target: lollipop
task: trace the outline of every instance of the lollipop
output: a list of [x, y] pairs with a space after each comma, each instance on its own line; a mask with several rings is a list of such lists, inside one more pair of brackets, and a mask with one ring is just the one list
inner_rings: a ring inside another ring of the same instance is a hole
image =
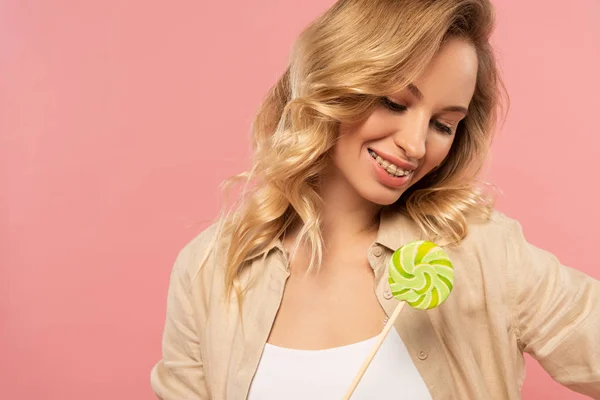
[[453, 288], [454, 274], [452, 263], [444, 250], [432, 242], [421, 240], [404, 245], [392, 255], [389, 265], [389, 276], [388, 280], [393, 296], [399, 300], [407, 302], [411, 307], [419, 309], [430, 309], [436, 307], [446, 300]]
[[389, 276], [388, 280], [393, 296], [401, 301], [396, 308], [387, 322], [371, 352], [363, 364], [356, 377], [345, 395], [344, 400], [349, 399], [387, 335], [393, 326], [403, 307], [407, 303], [414, 308], [425, 310], [437, 307], [446, 300], [453, 288], [454, 278], [453, 266], [446, 252], [433, 242], [421, 240], [408, 243], [395, 251], [390, 260], [389, 267]]

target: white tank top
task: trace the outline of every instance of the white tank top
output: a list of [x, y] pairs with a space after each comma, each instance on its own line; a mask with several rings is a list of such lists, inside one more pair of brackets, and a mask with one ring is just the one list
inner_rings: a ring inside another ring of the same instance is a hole
[[[376, 341], [376, 337], [355, 344], [322, 350], [301, 350], [289, 349], [266, 344], [249, 392], [247, 400], [333, 400], [342, 399], [357, 373]], [[393, 399], [432, 400], [428, 390], [410, 357], [406, 348], [396, 330], [392, 328], [352, 396], [352, 400]]]

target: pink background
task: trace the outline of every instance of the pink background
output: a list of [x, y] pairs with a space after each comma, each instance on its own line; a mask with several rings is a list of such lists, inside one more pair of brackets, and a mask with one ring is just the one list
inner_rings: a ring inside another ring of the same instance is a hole
[[[168, 277], [176, 252], [218, 212], [217, 184], [227, 176], [249, 167], [249, 122], [262, 97], [284, 67], [290, 45], [302, 27], [334, 1], [270, 0], [228, 2], [184, 1], [170, 3], [135, 0], [76, 1], [0, 0], [0, 279], [0, 385], [5, 399], [150, 399], [149, 370], [159, 358]], [[596, 186], [600, 140], [600, 24], [600, 3], [596, 0], [572, 0], [568, 2], [511, 0], [498, 2], [498, 28], [495, 38], [512, 101], [511, 113], [494, 147], [489, 179], [504, 190], [498, 208], [521, 221], [529, 241], [554, 252], [564, 262], [600, 279], [600, 265], [585, 253], [597, 249], [599, 214]], [[556, 384], [532, 361], [523, 392], [525, 399], [583, 399]]]

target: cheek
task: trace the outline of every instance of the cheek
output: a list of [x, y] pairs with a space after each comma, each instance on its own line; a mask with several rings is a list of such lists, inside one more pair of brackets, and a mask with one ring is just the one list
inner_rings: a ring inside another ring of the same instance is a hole
[[356, 157], [361, 157], [362, 153], [368, 142], [372, 141], [376, 136], [372, 133], [376, 131], [365, 124], [360, 125], [350, 126], [341, 126], [339, 135], [334, 146], [334, 158], [337, 158], [339, 162], [344, 161], [354, 164], [356, 163]]
[[453, 142], [453, 138], [448, 138], [440, 138], [427, 143], [426, 155], [426, 159], [423, 165], [423, 171], [425, 174], [435, 167], [442, 163], [449, 153]]

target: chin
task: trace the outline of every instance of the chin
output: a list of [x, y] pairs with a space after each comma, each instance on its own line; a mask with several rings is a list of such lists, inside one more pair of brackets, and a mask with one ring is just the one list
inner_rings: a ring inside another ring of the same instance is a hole
[[393, 204], [397, 202], [403, 194], [405, 190], [398, 192], [394, 192], [390, 191], [387, 193], [382, 192], [380, 187], [379, 189], [379, 193], [370, 192], [363, 195], [364, 198], [370, 202], [382, 206], [388, 206]]

